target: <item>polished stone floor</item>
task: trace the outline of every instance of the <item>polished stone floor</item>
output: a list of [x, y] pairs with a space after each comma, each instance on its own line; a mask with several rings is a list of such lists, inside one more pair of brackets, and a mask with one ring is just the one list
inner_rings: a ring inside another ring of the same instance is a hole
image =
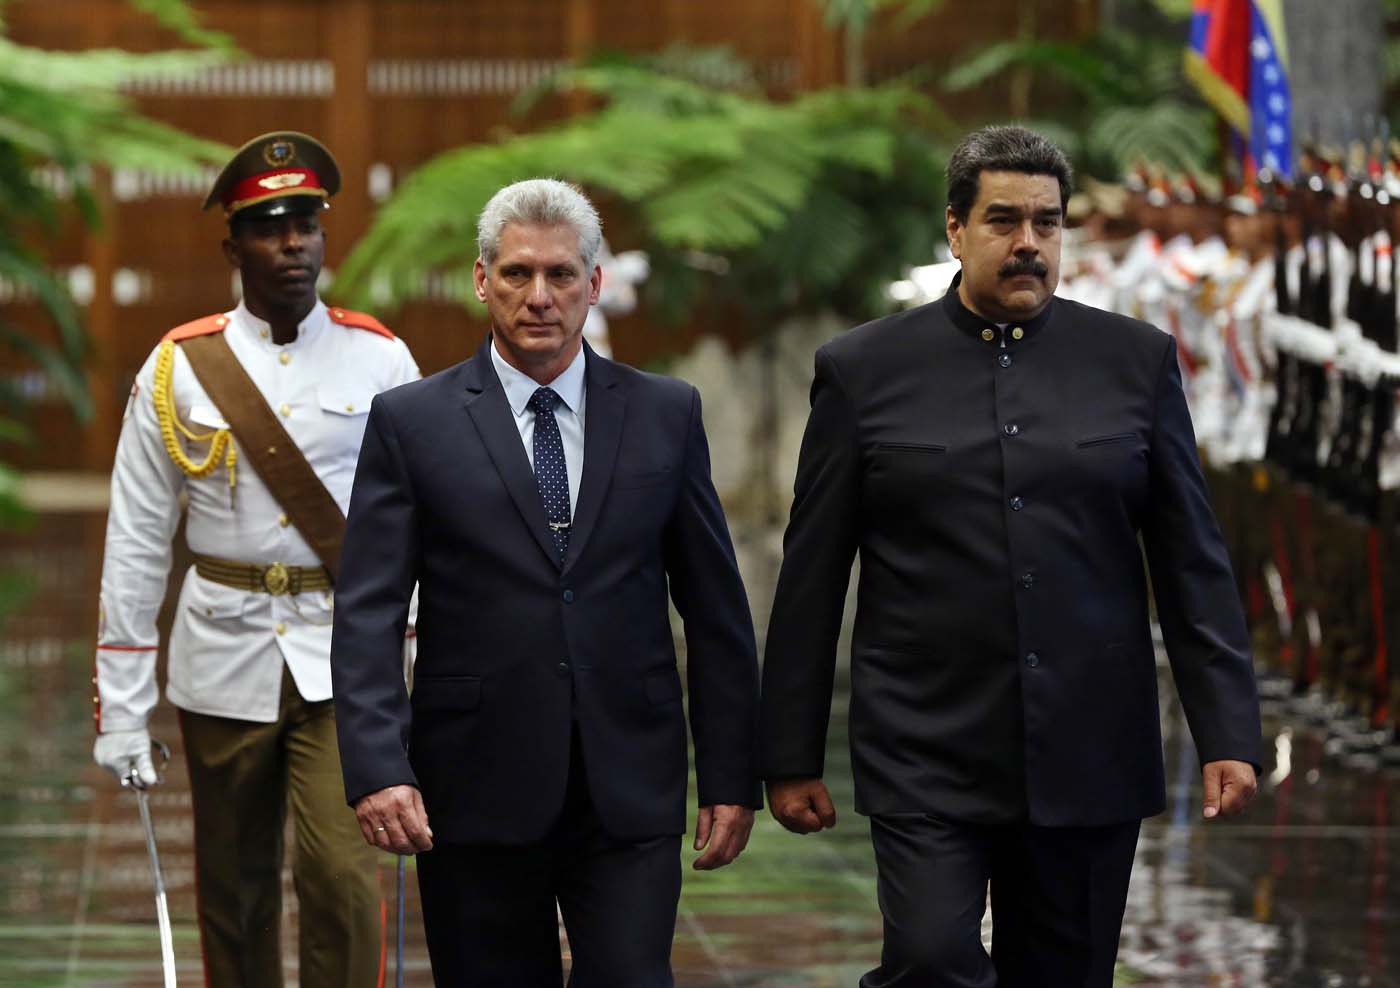
[[[1143, 828], [1122, 939], [1119, 980], [1123, 985], [1309, 988], [1400, 988], [1400, 775], [1371, 763], [1346, 763], [1327, 749], [1325, 733], [1270, 715], [1268, 778], [1252, 813], [1241, 821], [1201, 823], [1195, 761], [1173, 693], [1163, 689], [1171, 806]], [[134, 987], [162, 985], [151, 881], [135, 800], [91, 764], [90, 680], [96, 581], [103, 522], [99, 513], [41, 515], [30, 533], [0, 539], [0, 599], [28, 595], [6, 621], [0, 643], [0, 787], [9, 797], [0, 801], [0, 986]], [[852, 811], [843, 726], [844, 701], [837, 699], [828, 764], [841, 818], [835, 832], [801, 838], [788, 835], [764, 816], [739, 863], [715, 874], [687, 873], [676, 938], [675, 967], [681, 988], [851, 986], [878, 959], [880, 932], [866, 826]], [[195, 929], [188, 794], [172, 712], [163, 704], [153, 727], [177, 752], [152, 804], [170, 896], [181, 985], [202, 984]], [[773, 577], [771, 538], [742, 541], [745, 571], [761, 625]], [[404, 984], [430, 985], [410, 862]], [[394, 861], [386, 856], [381, 877], [394, 923]], [[294, 943], [295, 900], [287, 881], [285, 938]], [[287, 984], [295, 985], [294, 951], [288, 951]], [[387, 985], [395, 983], [392, 938]]]

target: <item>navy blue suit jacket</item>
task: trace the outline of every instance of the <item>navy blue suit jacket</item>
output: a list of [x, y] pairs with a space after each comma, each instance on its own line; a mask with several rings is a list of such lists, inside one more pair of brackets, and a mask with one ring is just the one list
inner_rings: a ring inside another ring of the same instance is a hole
[[[604, 827], [616, 837], [638, 839], [686, 830], [687, 756], [682, 690], [668, 613], [668, 591], [685, 623], [689, 704], [700, 804], [757, 804], [757, 661], [751, 618], [722, 509], [712, 484], [698, 392], [685, 382], [644, 373], [587, 352], [584, 463], [569, 550], [562, 568], [556, 561], [538, 489], [502, 386], [491, 363], [487, 342], [474, 358], [429, 378], [378, 395], [371, 408], [354, 485], [337, 594], [332, 663], [338, 732], [348, 801], [399, 783], [419, 786], [437, 842], [526, 844], [542, 838], [559, 815], [568, 782], [572, 730], [576, 721], [590, 793]], [[403, 685], [401, 647], [414, 582], [420, 586], [417, 663], [411, 700]]]

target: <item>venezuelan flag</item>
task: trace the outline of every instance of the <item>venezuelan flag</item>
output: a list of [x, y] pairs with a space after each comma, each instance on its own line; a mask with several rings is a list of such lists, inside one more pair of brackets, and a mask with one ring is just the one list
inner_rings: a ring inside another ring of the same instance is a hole
[[1201, 94], [1239, 136], [1246, 150], [1246, 173], [1264, 166], [1285, 177], [1292, 177], [1293, 154], [1287, 44], [1284, 28], [1283, 0], [1194, 0], [1188, 47], [1185, 55], [1186, 72]]

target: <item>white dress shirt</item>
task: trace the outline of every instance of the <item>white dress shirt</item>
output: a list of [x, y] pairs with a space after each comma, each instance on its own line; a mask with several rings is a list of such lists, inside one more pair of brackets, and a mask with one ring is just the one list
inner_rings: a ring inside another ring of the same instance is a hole
[[491, 360], [503, 387], [532, 470], [534, 466], [533, 433], [536, 413], [527, 407], [532, 396], [541, 386], [553, 389], [561, 400], [554, 412], [563, 444], [568, 480], [571, 519], [575, 515], [582, 474], [584, 445], [584, 422], [586, 397], [585, 378], [585, 352], [582, 347], [568, 368], [546, 385], [542, 385], [506, 362], [498, 352], [493, 339], [491, 346]]
[[[137, 375], [116, 451], [102, 576], [96, 665], [100, 731], [142, 728], [156, 702], [157, 614], [164, 596], [171, 563], [171, 542], [181, 516], [181, 493], [188, 497], [186, 539], [194, 553], [245, 563], [317, 567], [321, 562], [244, 456], [237, 461], [235, 488], [223, 463], [205, 478], [189, 478], [172, 460], [164, 445], [153, 401], [155, 351]], [[256, 722], [276, 721], [283, 665], [289, 668], [301, 696], [310, 701], [329, 700], [332, 596], [322, 590], [276, 596], [232, 588], [200, 578], [191, 568], [185, 575], [169, 643], [167, 698], [183, 710]], [[274, 344], [268, 325], [239, 304], [223, 333], [235, 355], [342, 511], [346, 511], [371, 400], [377, 393], [421, 376], [403, 341], [334, 323], [319, 300], [290, 344]], [[194, 432], [206, 435], [227, 424], [176, 346], [171, 385], [177, 416]], [[199, 463], [208, 453], [210, 442], [179, 438], [186, 454]]]

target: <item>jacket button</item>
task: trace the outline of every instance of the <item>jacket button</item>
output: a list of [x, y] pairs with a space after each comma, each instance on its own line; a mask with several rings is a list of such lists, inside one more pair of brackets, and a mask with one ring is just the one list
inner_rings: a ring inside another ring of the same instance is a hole
[[1019, 496], [1013, 496], [1009, 501], [1010, 508], [1014, 511], [1019, 511], [1023, 509], [1024, 505], [1023, 499]]
[[278, 622], [275, 627], [275, 630], [278, 635], [283, 635], [286, 631], [286, 625], [282, 622]]
[[1035, 584], [1035, 576], [1031, 573], [1027, 572], [1021, 576], [1020, 581], [1022, 587], [1026, 589], [1031, 589]]
[[998, 364], [1003, 368], [1008, 368], [1012, 362], [1011, 354], [1003, 352], [998, 355]]
[[1028, 667], [1035, 668], [1040, 664], [1040, 658], [1036, 652], [1030, 652], [1025, 657], [1025, 662]]
[[1010, 437], [1013, 437], [1019, 434], [1019, 426], [1015, 423], [1009, 423], [1004, 426], [1004, 434]]
[[570, 589], [563, 590], [562, 598], [565, 603], [572, 603], [574, 600], [574, 592]]
[[559, 663], [556, 669], [557, 675], [561, 678], [567, 678], [570, 674], [570, 668], [569, 663], [567, 661]]

